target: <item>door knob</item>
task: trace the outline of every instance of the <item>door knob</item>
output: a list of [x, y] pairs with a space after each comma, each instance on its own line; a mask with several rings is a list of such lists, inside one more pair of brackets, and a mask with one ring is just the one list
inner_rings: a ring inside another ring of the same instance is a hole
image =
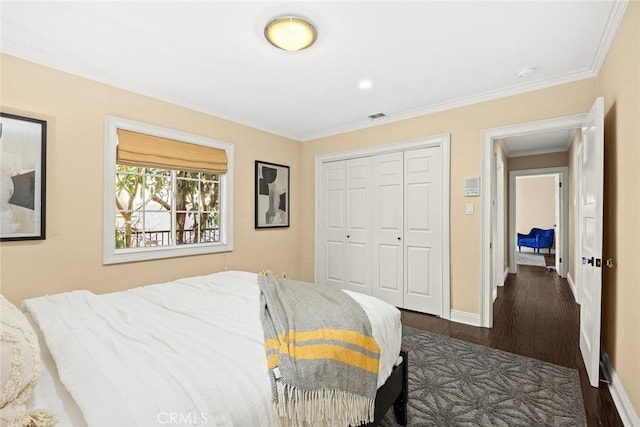
[[350, 235], [345, 236], [348, 238], [350, 238]]
[[607, 260], [606, 258], [605, 265], [609, 268], [613, 268], [615, 264], [614, 260], [612, 258], [608, 258]]
[[397, 240], [400, 241], [401, 239], [401, 237], [397, 237]]

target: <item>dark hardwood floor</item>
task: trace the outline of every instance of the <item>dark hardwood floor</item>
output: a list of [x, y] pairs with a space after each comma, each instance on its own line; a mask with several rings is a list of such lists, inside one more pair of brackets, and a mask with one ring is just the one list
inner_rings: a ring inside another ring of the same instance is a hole
[[600, 388], [591, 388], [579, 350], [579, 306], [576, 304], [568, 282], [557, 275], [554, 270], [550, 271], [543, 267], [519, 266], [517, 274], [510, 274], [504, 286], [498, 289], [498, 295], [494, 305], [494, 325], [492, 329], [475, 327], [445, 320], [433, 316], [402, 310], [402, 324], [459, 339], [579, 370], [585, 410], [588, 426], [623, 426], [606, 384], [601, 383]]

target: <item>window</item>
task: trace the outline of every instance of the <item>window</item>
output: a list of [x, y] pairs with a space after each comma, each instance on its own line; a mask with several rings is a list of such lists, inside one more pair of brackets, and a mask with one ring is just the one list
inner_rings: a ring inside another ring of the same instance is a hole
[[106, 264], [228, 251], [232, 250], [232, 192], [233, 144], [110, 116], [107, 116], [105, 131], [105, 191], [104, 248], [103, 262]]

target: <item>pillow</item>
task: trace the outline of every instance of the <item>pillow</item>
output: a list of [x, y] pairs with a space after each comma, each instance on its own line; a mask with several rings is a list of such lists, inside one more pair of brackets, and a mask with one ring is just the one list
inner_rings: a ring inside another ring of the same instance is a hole
[[1, 333], [0, 346], [0, 424], [12, 427], [19, 426], [47, 427], [55, 424], [55, 417], [50, 411], [40, 410], [26, 413], [25, 403], [30, 397], [40, 378], [40, 350], [37, 337], [32, 327], [22, 312], [4, 297], [0, 294], [0, 316], [1, 320], [0, 329]]

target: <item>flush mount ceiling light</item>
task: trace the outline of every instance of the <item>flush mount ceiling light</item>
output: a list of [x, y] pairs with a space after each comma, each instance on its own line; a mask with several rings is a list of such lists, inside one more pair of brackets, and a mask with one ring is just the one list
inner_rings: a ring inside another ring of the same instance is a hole
[[274, 46], [281, 49], [289, 51], [296, 51], [306, 49], [314, 43], [317, 37], [316, 30], [312, 24], [302, 18], [291, 16], [283, 16], [275, 19], [267, 24], [264, 30], [265, 38]]

